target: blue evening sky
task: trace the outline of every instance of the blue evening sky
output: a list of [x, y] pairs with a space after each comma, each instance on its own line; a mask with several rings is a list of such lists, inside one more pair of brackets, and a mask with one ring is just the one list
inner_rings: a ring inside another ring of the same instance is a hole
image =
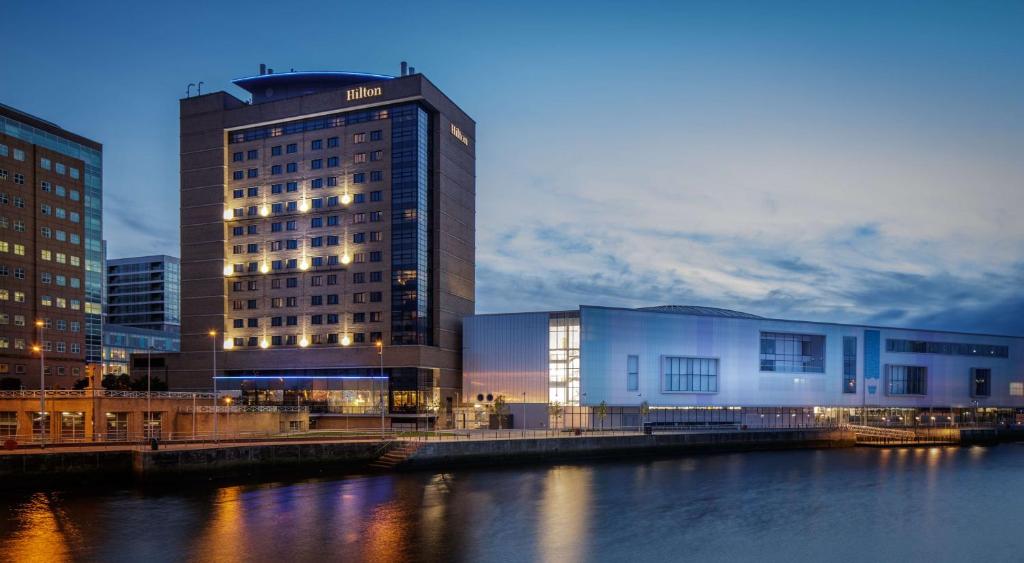
[[58, 2], [7, 0], [1, 10], [0, 100], [105, 144], [105, 232], [111, 257], [150, 253], [178, 254], [178, 102], [189, 82], [205, 81], [204, 91], [226, 89], [242, 96], [229, 80], [255, 73], [260, 61], [280, 71], [322, 69], [397, 73], [399, 60], [407, 60], [451, 96], [477, 121], [478, 312], [570, 308], [582, 303], [608, 305], [705, 304], [773, 316], [1024, 334], [1024, 220], [1024, 2], [454, 2]]

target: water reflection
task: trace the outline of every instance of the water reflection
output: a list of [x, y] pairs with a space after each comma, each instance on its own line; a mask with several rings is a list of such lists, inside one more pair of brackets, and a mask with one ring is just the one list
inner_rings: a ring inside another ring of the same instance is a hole
[[610, 463], [353, 477], [347, 479], [151, 491], [121, 491], [8, 494], [0, 499], [0, 561], [55, 561], [73, 559], [113, 559], [139, 561], [584, 561], [657, 559], [762, 560], [975, 560], [979, 558], [1018, 560], [1024, 541], [1016, 529], [1017, 501], [1024, 492], [1024, 447], [1007, 445], [997, 447], [771, 452]]

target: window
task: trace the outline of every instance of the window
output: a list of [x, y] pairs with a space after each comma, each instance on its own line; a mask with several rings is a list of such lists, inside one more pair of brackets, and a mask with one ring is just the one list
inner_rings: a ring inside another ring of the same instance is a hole
[[370, 153], [370, 161], [379, 161], [383, 159], [383, 151], [381, 150], [376, 150]]
[[292, 173], [297, 172], [297, 163], [291, 162], [293, 163], [287, 163], [286, 166], [286, 170], [288, 173]]
[[247, 151], [247, 159], [250, 160], [258, 159], [258, 150], [251, 150]]
[[358, 153], [353, 156], [353, 160], [355, 164], [367, 163], [368, 159], [368, 153]]
[[319, 139], [311, 141], [311, 150], [322, 150], [323, 146], [322, 140]]
[[629, 355], [627, 358], [627, 370], [626, 387], [627, 391], [639, 391], [639, 361], [637, 355]]
[[366, 133], [354, 133], [353, 136], [353, 143], [357, 144], [366, 142]]
[[[281, 165], [277, 164], [271, 166], [271, 175], [279, 175], [282, 173], [282, 169]], [[280, 192], [275, 192], [278, 193]]]
[[244, 172], [240, 170], [232, 172], [232, 179], [235, 180], [240, 180], [244, 179]]
[[663, 357], [664, 375], [662, 385], [662, 391], [667, 393], [686, 392], [718, 392], [718, 360], [710, 358], [674, 357]]
[[243, 160], [243, 153], [239, 151], [240, 152], [234, 152], [232, 158], [232, 162], [242, 162]]
[[247, 170], [247, 177], [250, 178], [257, 178], [258, 176], [258, 169], [254, 168], [251, 168]]
[[327, 147], [330, 148], [335, 148], [339, 146], [339, 137], [331, 137], [327, 139]]
[[1011, 396], [1024, 396], [1024, 382], [1010, 382], [1010, 387], [1009, 391]]
[[374, 130], [370, 132], [370, 140], [373, 141], [378, 141], [382, 140], [382, 130]]
[[335, 156], [336, 157], [329, 157], [327, 160], [327, 167], [330, 168], [339, 166], [339, 158]]
[[315, 170], [324, 168], [323, 167], [323, 160], [321, 159], [315, 159], [311, 160], [311, 169]]
[[971, 368], [971, 397], [987, 397], [991, 395], [991, 369], [985, 368]]
[[279, 156], [282, 154], [281, 147], [280, 145], [276, 146], [272, 146], [271, 149], [271, 155], [274, 156]]
[[356, 184], [366, 183], [365, 182], [365, 173], [355, 173], [354, 175], [353, 173], [353, 178], [352, 182]]
[[921, 366], [886, 365], [886, 379], [888, 395], [927, 395], [927, 369]]
[[943, 342], [918, 341], [894, 339], [886, 339], [886, 351], [898, 353], [919, 353], [970, 356], [983, 356], [1008, 358], [1008, 347], [1001, 345]]
[[286, 152], [290, 154], [292, 153], [296, 153], [297, 151], [297, 144], [295, 143], [291, 143], [286, 146]]
[[809, 373], [824, 373], [824, 363], [825, 337], [821, 335], [814, 335], [761, 332], [760, 353], [760, 370], [768, 372]]
[[379, 182], [383, 180], [383, 172], [378, 170], [376, 171], [370, 171], [370, 182]]
[[856, 393], [857, 352], [857, 338], [850, 336], [843, 336], [843, 393]]

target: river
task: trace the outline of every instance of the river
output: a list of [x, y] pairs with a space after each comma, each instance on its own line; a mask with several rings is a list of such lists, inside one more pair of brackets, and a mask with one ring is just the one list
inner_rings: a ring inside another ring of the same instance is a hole
[[395, 474], [236, 485], [191, 484], [157, 490], [122, 489], [6, 492], [0, 495], [0, 560], [21, 562], [71, 560], [150, 561], [691, 561], [1018, 561], [1024, 559], [1024, 445], [1009, 444], [993, 447], [817, 450], [743, 453], [640, 460]]

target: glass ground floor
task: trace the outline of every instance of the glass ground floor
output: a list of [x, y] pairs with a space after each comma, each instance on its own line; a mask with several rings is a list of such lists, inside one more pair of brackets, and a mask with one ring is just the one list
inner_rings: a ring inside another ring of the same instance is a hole
[[[1024, 408], [981, 408], [937, 407], [929, 408], [835, 407], [652, 407], [645, 413], [637, 407], [572, 407], [533, 405], [546, 411], [546, 417], [526, 417], [528, 428], [632, 428], [647, 424], [659, 427], [696, 427], [726, 425], [745, 426], [749, 428], [790, 428], [836, 426], [843, 424], [860, 424], [895, 427], [944, 427], [1017, 425], [1024, 424]], [[493, 410], [487, 404], [457, 409], [454, 419], [457, 428], [485, 428], [493, 424]], [[506, 414], [511, 414], [514, 427], [521, 428], [524, 417], [517, 417], [522, 404], [508, 403]]]
[[416, 414], [436, 412], [441, 406], [439, 402], [440, 392], [436, 370], [421, 368], [386, 368], [369, 370], [350, 369], [230, 372], [217, 378], [218, 391], [233, 397], [241, 405], [294, 406], [305, 406], [314, 414], [364, 415], [380, 414], [382, 407], [385, 413], [400, 414]]

